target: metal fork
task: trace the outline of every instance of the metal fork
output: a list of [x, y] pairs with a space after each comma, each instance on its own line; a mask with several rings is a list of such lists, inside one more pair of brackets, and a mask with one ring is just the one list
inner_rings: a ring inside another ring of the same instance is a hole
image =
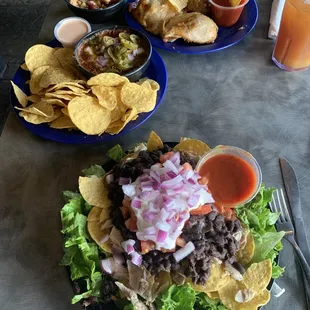
[[270, 203], [270, 207], [273, 212], [279, 212], [280, 214], [278, 220], [276, 224], [278, 231], [285, 231], [285, 238], [289, 241], [296, 251], [305, 277], [310, 287], [310, 268], [296, 241], [294, 236], [295, 232], [293, 224], [289, 213], [284, 195], [282, 189], [276, 190], [273, 194], [273, 199]]

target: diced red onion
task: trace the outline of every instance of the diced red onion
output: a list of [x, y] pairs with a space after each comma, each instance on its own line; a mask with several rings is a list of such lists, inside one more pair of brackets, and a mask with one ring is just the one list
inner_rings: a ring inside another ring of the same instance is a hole
[[183, 181], [183, 179], [181, 175], [179, 175], [174, 178], [170, 180], [164, 181], [162, 184], [162, 188], [167, 189], [168, 189], [177, 184]]
[[131, 254], [131, 262], [135, 265], [140, 266], [142, 263], [142, 255], [138, 254], [140, 253], [134, 252], [132, 253]]
[[178, 152], [176, 152], [168, 159], [175, 164], [177, 166], [181, 165], [180, 164], [180, 153]]
[[144, 53], [144, 49], [140, 47], [137, 49], [136, 50], [136, 54], [138, 55]]
[[131, 205], [133, 208], [140, 209], [142, 204], [142, 203], [141, 199], [140, 199], [136, 197], [132, 200]]
[[108, 241], [109, 239], [109, 234], [105, 235], [102, 239], [101, 237], [100, 242], [102, 244]]
[[174, 173], [176, 175], [178, 175], [179, 171], [178, 173], [178, 170], [174, 164], [173, 162], [168, 159], [167, 161], [162, 165], [170, 171]]
[[193, 208], [191, 207], [196, 207], [200, 199], [200, 195], [193, 195], [187, 200], [189, 201], [187, 201], [190, 207]]
[[154, 212], [152, 212], [148, 210], [144, 212], [143, 215], [142, 214], [144, 220], [148, 222], [150, 222], [155, 219], [155, 218], [157, 214]]
[[132, 254], [130, 253], [134, 252], [134, 247], [135, 241], [131, 239], [130, 239], [126, 241], [123, 241], [121, 244], [124, 250], [127, 254]]
[[168, 235], [168, 232], [160, 230], [159, 229], [157, 236], [157, 242], [160, 242], [161, 243], [165, 241]]
[[135, 57], [133, 54], [128, 54], [128, 59], [129, 61], [133, 61]]
[[128, 185], [124, 185], [123, 184], [122, 189], [125, 195], [129, 196], [131, 198], [135, 196], [136, 194], [136, 189], [135, 185], [131, 184], [126, 184]]
[[155, 225], [156, 228], [160, 230], [167, 231], [169, 231], [170, 227], [170, 225], [164, 222], [157, 222]]
[[178, 262], [180, 261], [192, 253], [195, 249], [195, 247], [193, 243], [192, 242], [188, 242], [184, 247], [180, 249], [173, 253], [173, 255], [176, 261]]
[[100, 261], [100, 266], [103, 272], [107, 274], [112, 274], [113, 270], [114, 260], [111, 256], [110, 258], [107, 258]]
[[98, 56], [96, 60], [96, 61], [100, 66], [105, 67], [108, 63], [110, 61], [103, 56]]
[[119, 180], [119, 185], [125, 185], [131, 183], [131, 182], [130, 178], [120, 177]]

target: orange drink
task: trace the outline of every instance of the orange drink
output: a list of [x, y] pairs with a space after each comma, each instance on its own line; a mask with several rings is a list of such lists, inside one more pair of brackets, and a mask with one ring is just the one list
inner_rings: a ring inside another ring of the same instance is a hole
[[282, 16], [279, 33], [278, 34], [276, 44], [273, 53], [272, 58], [276, 65], [281, 68], [288, 71], [294, 71], [306, 69], [310, 66], [310, 0], [286, 0]]

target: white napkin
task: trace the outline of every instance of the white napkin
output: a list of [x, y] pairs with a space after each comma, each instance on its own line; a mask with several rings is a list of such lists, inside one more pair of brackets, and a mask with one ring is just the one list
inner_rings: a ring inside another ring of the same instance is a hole
[[272, 39], [276, 39], [279, 30], [281, 18], [285, 2], [285, 0], [273, 0], [270, 18], [270, 23], [268, 35], [268, 38]]

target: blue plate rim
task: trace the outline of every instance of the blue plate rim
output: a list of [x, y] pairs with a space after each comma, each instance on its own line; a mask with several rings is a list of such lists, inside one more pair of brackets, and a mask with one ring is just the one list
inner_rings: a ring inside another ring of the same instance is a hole
[[[151, 58], [150, 60], [157, 72], [160, 72], [161, 80], [160, 86], [161, 84], [160, 94], [157, 99], [156, 106], [151, 112], [141, 113], [139, 117], [143, 116], [142, 120], [138, 118], [135, 122], [137, 123], [126, 129], [127, 125], [120, 133], [115, 135], [105, 134], [100, 136], [96, 135], [87, 135], [79, 131], [72, 131], [49, 128], [47, 124], [41, 124], [37, 125], [26, 122], [23, 118], [19, 116], [18, 111], [13, 107], [17, 105], [21, 106], [18, 101], [11, 85], [9, 94], [10, 98], [10, 105], [13, 112], [22, 125], [33, 134], [42, 138], [60, 143], [71, 144], [90, 144], [106, 142], [115, 139], [128, 133], [140, 126], [151, 117], [162, 103], [166, 93], [168, 82], [168, 74], [166, 66], [162, 58], [157, 51], [153, 49]], [[27, 72], [19, 67], [12, 80], [17, 86], [21, 87], [21, 83], [15, 83], [21, 77], [24, 83], [22, 90], [24, 90], [26, 80], [22, 76]], [[55, 39], [45, 44], [52, 47], [61, 47], [60, 43]]]
[[[214, 48], [212, 48], [212, 44], [202, 45], [196, 45], [180, 46], [182, 47], [181, 51], [176, 48], [173, 48], [178, 40], [172, 43], [165, 43], [162, 41], [157, 40], [158, 36], [153, 35], [143, 28], [134, 18], [130, 13], [128, 9], [129, 4], [136, 0], [128, 0], [127, 4], [124, 11], [125, 19], [127, 24], [131, 27], [144, 33], [149, 39], [154, 48], [155, 47], [169, 52], [181, 54], [205, 54], [214, 52], [222, 50], [230, 47], [237, 44], [250, 34], [256, 25], [258, 20], [258, 6], [256, 0], [250, 0], [246, 6], [242, 14], [246, 14], [250, 11], [253, 11], [253, 17], [247, 17], [247, 21], [251, 25], [247, 25], [246, 29], [242, 36], [233, 41], [229, 40], [227, 44]], [[218, 44], [220, 42], [215, 42], [214, 44]]]

